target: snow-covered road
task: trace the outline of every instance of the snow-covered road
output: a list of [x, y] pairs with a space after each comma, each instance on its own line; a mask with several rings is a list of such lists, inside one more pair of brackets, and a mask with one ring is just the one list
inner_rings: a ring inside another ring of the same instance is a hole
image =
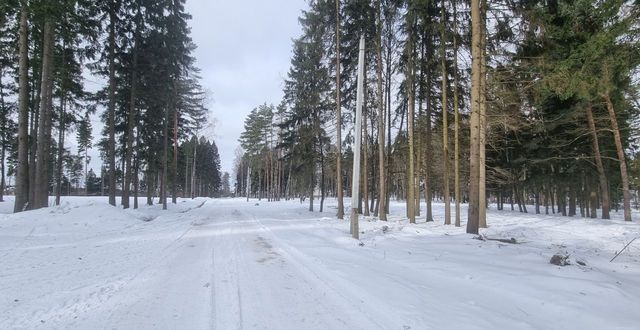
[[[435, 224], [409, 225], [399, 216], [384, 224], [371, 218], [362, 221], [362, 242], [354, 241], [348, 236], [348, 223], [333, 219], [334, 208], [325, 213], [311, 213], [297, 201], [272, 203], [234, 199], [213, 200], [209, 199], [184, 200], [163, 212], [158, 205], [129, 211], [110, 207], [102, 199], [71, 198], [58, 207], [13, 215], [0, 215], [0, 329], [426, 329], [569, 329], [636, 328], [635, 314], [640, 306], [640, 248], [633, 247], [612, 264], [607, 261], [617, 248], [640, 233], [637, 223], [586, 221], [582, 219], [524, 216], [513, 213], [491, 213], [489, 235], [515, 237], [524, 244], [516, 245], [478, 241], [463, 233], [463, 229]], [[572, 259], [586, 262], [586, 266], [559, 267], [548, 264], [549, 257], [560, 250], [572, 254]], [[396, 214], [402, 214], [402, 204], [396, 204]]]
[[[359, 299], [339, 291], [322, 273], [311, 268], [304, 256], [280, 239], [277, 234], [303, 235], [318, 223], [317, 219], [312, 220], [298, 219], [276, 220], [258, 219], [266, 214], [274, 214], [272, 205], [265, 203], [240, 203], [236, 200], [201, 200], [194, 204], [188, 201], [163, 213], [155, 208], [127, 212], [96, 204], [77, 207], [68, 205], [50, 210], [15, 216], [21, 219], [2, 229], [4, 241], [0, 256], [1, 263], [8, 266], [0, 275], [1, 286], [3, 311], [0, 328], [103, 328], [132, 329], [151, 328], [174, 329], [372, 329], [384, 327], [367, 313]], [[296, 212], [305, 209], [296, 203], [290, 203]], [[306, 212], [298, 212], [310, 219], [315, 216]], [[23, 221], [33, 221], [33, 225], [25, 226]], [[30, 227], [29, 232], [20, 231]]]

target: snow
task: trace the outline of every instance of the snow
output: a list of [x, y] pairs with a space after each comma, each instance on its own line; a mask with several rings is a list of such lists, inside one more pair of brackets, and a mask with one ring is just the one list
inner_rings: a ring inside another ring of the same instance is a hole
[[[293, 201], [273, 202], [237, 199], [209, 199], [181, 200], [164, 212], [156, 205], [128, 211], [109, 206], [102, 197], [64, 197], [61, 206], [10, 215], [14, 203], [10, 199], [0, 205], [0, 329], [440, 329], [637, 329], [640, 304], [640, 240], [636, 241], [613, 262], [608, 261], [630, 241], [640, 235], [638, 222], [626, 223], [614, 212], [615, 219], [606, 221], [488, 210], [489, 228], [481, 232], [489, 238], [515, 238], [519, 244], [477, 240], [456, 227], [424, 222], [412, 225], [403, 218], [404, 204], [392, 202], [392, 215], [387, 223], [373, 217], [361, 218], [361, 241], [350, 239], [348, 221], [334, 219], [336, 201], [330, 200], [324, 213], [306, 211], [308, 205]], [[555, 253], [568, 254], [571, 265], [562, 267], [548, 263]], [[443, 204], [434, 204], [434, 217], [442, 220]]]

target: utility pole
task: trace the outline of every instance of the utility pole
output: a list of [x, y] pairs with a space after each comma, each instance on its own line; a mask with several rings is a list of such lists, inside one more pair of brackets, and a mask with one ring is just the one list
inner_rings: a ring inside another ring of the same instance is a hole
[[352, 190], [351, 207], [351, 224], [350, 231], [354, 239], [359, 239], [358, 212], [359, 214], [358, 204], [359, 196], [360, 168], [362, 128], [362, 112], [364, 93], [364, 63], [365, 41], [363, 35], [360, 39], [359, 50], [358, 72], [357, 85], [356, 117], [354, 158], [353, 165]]

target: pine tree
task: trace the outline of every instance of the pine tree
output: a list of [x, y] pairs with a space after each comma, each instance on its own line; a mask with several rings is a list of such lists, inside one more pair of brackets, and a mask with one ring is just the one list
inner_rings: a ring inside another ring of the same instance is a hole
[[[303, 35], [298, 39], [294, 41], [294, 53], [284, 91], [285, 96], [284, 100], [288, 107], [283, 117], [283, 121], [279, 126], [282, 130], [282, 146], [285, 151], [285, 157], [294, 171], [288, 176], [295, 175], [299, 191], [305, 191], [309, 198], [309, 210], [313, 211], [314, 192], [316, 185], [316, 169], [319, 164], [322, 173], [324, 166], [324, 154], [328, 146], [329, 139], [324, 125], [332, 115], [331, 111], [332, 105], [328, 99], [330, 83], [328, 69], [325, 65], [328, 60], [328, 55], [324, 50], [323, 38], [328, 28], [323, 24], [321, 12], [315, 8], [308, 12], [300, 19], [303, 27]], [[321, 190], [323, 190], [324, 180], [320, 180]]]

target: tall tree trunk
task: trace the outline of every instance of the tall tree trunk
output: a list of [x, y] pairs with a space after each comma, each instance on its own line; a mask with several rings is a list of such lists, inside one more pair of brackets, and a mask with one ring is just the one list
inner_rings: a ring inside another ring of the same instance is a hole
[[58, 144], [56, 168], [56, 174], [55, 205], [60, 205], [62, 190], [63, 164], [65, 136], [66, 125], [65, 120], [66, 115], [65, 110], [65, 101], [66, 87], [64, 83], [65, 81], [65, 56], [66, 40], [63, 39], [62, 51], [60, 89], [59, 119], [58, 140]]
[[0, 183], [0, 202], [4, 202], [4, 195], [6, 187], [5, 168], [5, 164], [7, 144], [7, 133], [8, 110], [5, 103], [4, 98], [4, 86], [2, 82], [2, 72], [0, 69], [0, 109], [3, 111], [2, 115], [4, 118], [0, 119], [1, 124], [0, 129], [0, 135], [1, 133], [0, 141], [2, 145], [0, 152], [0, 170], [1, 174]]
[[[369, 170], [368, 166], [369, 158], [369, 152], [368, 148], [369, 142], [367, 124], [367, 109], [366, 105], [367, 103], [365, 100], [362, 113], [363, 127], [363, 136], [362, 140], [363, 150], [363, 160], [362, 164], [363, 168], [362, 174], [363, 184], [362, 189], [363, 193], [361, 194], [364, 205], [360, 209], [364, 216], [370, 216], [369, 205]], [[368, 99], [365, 95], [364, 100]], [[365, 91], [367, 90], [365, 86]], [[366, 78], [366, 71], [365, 76]]]
[[320, 181], [321, 195], [320, 205], [319, 212], [323, 212], [324, 201], [325, 197], [325, 170], [324, 157], [324, 153], [321, 151], [320, 155], [321, 159], [321, 164], [320, 162], [321, 170], [321, 177]]
[[[391, 134], [391, 128], [392, 124], [391, 115], [391, 92], [392, 70], [392, 65], [393, 61], [391, 56], [392, 48], [390, 45], [386, 44], [386, 50], [387, 50], [385, 58], [386, 68], [385, 82], [386, 110], [387, 119], [386, 122], [387, 133], [386, 160], [386, 179], [385, 186], [390, 188], [392, 181], [393, 175], [391, 175], [392, 157]], [[387, 189], [386, 194], [385, 207], [386, 205], [386, 212], [388, 215], [391, 195], [390, 189]]]
[[196, 189], [195, 191], [196, 184], [196, 180], [197, 152], [198, 142], [197, 133], [193, 141], [195, 141], [194, 145], [193, 160], [191, 178], [191, 191], [190, 196], [193, 200], [196, 196]]
[[88, 167], [89, 163], [88, 152], [88, 148], [87, 146], [84, 150], [84, 172], [85, 184], [84, 195], [87, 196], [88, 194]]
[[558, 206], [561, 207], [561, 211], [563, 216], [567, 216], [566, 190], [564, 187], [561, 189], [559, 189], [559, 193], [557, 194], [558, 202]]
[[34, 209], [36, 204], [36, 164], [37, 142], [37, 138], [39, 130], [40, 106], [42, 95], [41, 96], [42, 88], [42, 81], [41, 77], [42, 73], [42, 62], [39, 67], [35, 62], [32, 68], [33, 72], [33, 78], [34, 82], [33, 93], [34, 94], [32, 104], [30, 124], [29, 149], [29, 181], [29, 196], [28, 198], [29, 202], [28, 209]]
[[[420, 190], [420, 186], [421, 174], [427, 172], [423, 170], [423, 166], [426, 165], [424, 159], [428, 157], [427, 152], [423, 145], [424, 138], [423, 135], [423, 122], [424, 122], [422, 106], [423, 102], [423, 94], [421, 86], [417, 88], [417, 103], [418, 107], [417, 112], [417, 122], [414, 118], [414, 147], [416, 160], [415, 161], [415, 171], [414, 169], [415, 177], [415, 191], [414, 195], [415, 199], [415, 216], [418, 217], [421, 215]], [[419, 81], [423, 81], [424, 70], [421, 67], [420, 74], [420, 78], [416, 79]], [[420, 46], [424, 49], [424, 45]]]
[[577, 197], [576, 192], [574, 185], [569, 185], [569, 210], [568, 215], [571, 216], [575, 216], [576, 214], [576, 201]]
[[111, 8], [109, 11], [109, 16], [108, 57], [109, 65], [108, 69], [109, 73], [108, 102], [108, 132], [109, 136], [107, 152], [109, 167], [109, 204], [116, 207], [116, 182], [115, 141], [115, 108], [116, 104], [115, 93], [116, 86], [115, 75], [115, 55], [116, 43], [115, 36], [116, 14], [115, 9]]
[[162, 168], [162, 172], [160, 176], [160, 201], [162, 204], [162, 209], [167, 211], [167, 188], [168, 166], [168, 146], [169, 140], [168, 136], [169, 132], [169, 128], [170, 115], [168, 106], [165, 110], [163, 126], [163, 141]]
[[[423, 146], [425, 157], [425, 174], [424, 178], [425, 186], [426, 216], [426, 222], [434, 222], [432, 209], [433, 191], [431, 178], [432, 180], [432, 135], [433, 129], [432, 125], [433, 105], [431, 95], [431, 73], [427, 77], [427, 87], [426, 97], [427, 101], [426, 106], [426, 136], [425, 140], [426, 146]], [[427, 55], [427, 62], [430, 63], [431, 61], [430, 55]], [[421, 54], [423, 59], [425, 56], [424, 47]], [[432, 45], [432, 39], [429, 35], [428, 40]], [[424, 75], [424, 66], [421, 71], [421, 75]]]
[[619, 128], [613, 103], [610, 97], [609, 91], [605, 91], [603, 97], [605, 100], [611, 123], [619, 163], [623, 192], [624, 220], [628, 222], [632, 220], [631, 214], [630, 197], [629, 178], [627, 169], [626, 160]]
[[385, 166], [385, 110], [383, 96], [383, 81], [382, 72], [383, 68], [382, 55], [382, 22], [381, 17], [382, 13], [381, 8], [381, 0], [377, 0], [377, 26], [376, 47], [377, 63], [376, 67], [377, 83], [378, 123], [378, 154], [379, 158], [378, 163], [379, 176], [378, 199], [378, 207], [377, 212], [380, 220], [387, 221], [386, 202], [386, 181], [387, 172]]
[[58, 149], [56, 167], [56, 190], [55, 205], [60, 205], [62, 190], [63, 164], [64, 151], [65, 129], [65, 115], [65, 102], [64, 89], [61, 85], [62, 94], [60, 100], [60, 106], [58, 138]]
[[[134, 162], [133, 182], [134, 192], [134, 209], [138, 209], [138, 205], [139, 187], [139, 168], [140, 170], [139, 154], [138, 154], [133, 157], [135, 157]], [[139, 133], [136, 133], [135, 137], [136, 141], [136, 147], [137, 149], [140, 145], [139, 138]]]
[[457, 24], [457, 2], [453, 0], [454, 15], [454, 26], [453, 49], [454, 79], [454, 155], [454, 174], [455, 214], [456, 212], [455, 221], [455, 227], [461, 227], [461, 204], [460, 167], [460, 143], [459, 134], [460, 126], [459, 101], [458, 82], [457, 33], [458, 29]]
[[487, 228], [486, 215], [486, 207], [487, 203], [486, 192], [486, 132], [487, 128], [486, 97], [486, 78], [487, 74], [486, 53], [486, 44], [487, 40], [486, 27], [486, 18], [487, 0], [482, 0], [481, 5], [481, 19], [480, 24], [481, 32], [481, 49], [480, 84], [479, 98], [480, 114], [479, 160], [479, 207], [478, 222], [479, 228]]
[[[172, 171], [172, 203], [177, 205], [177, 185], [178, 177], [177, 172], [178, 162], [177, 164], [178, 154], [178, 110], [174, 102], [173, 111], [173, 148]], [[174, 81], [174, 97], [177, 97], [176, 85]]]
[[153, 192], [155, 188], [154, 187], [154, 177], [155, 173], [152, 173], [151, 168], [151, 167], [148, 163], [146, 171], [145, 172], [146, 183], [147, 201], [147, 205], [153, 205]]
[[590, 207], [590, 217], [595, 219], [596, 217], [597, 219], [597, 195], [596, 191], [592, 190], [590, 194], [590, 201], [589, 199]]
[[445, 217], [444, 221], [445, 225], [450, 225], [451, 223], [450, 195], [449, 178], [449, 154], [448, 135], [449, 131], [448, 126], [448, 100], [447, 96], [448, 84], [448, 76], [446, 58], [446, 45], [445, 22], [446, 18], [445, 11], [445, 0], [442, 0], [441, 17], [441, 49], [442, 83], [442, 97], [443, 139], [442, 143], [443, 147], [443, 178], [445, 211]]
[[191, 190], [190, 183], [190, 161], [189, 156], [187, 152], [187, 149], [185, 147], [185, 169], [184, 174], [185, 172], [184, 190], [183, 197], [191, 196], [190, 195], [190, 188]]
[[336, 144], [337, 150], [336, 165], [337, 203], [338, 201], [337, 219], [344, 219], [343, 183], [342, 180], [342, 151], [341, 146], [342, 142], [341, 131], [342, 127], [341, 114], [341, 85], [340, 80], [341, 71], [340, 48], [340, 0], [336, 0]]
[[480, 0], [471, 0], [472, 44], [471, 42], [472, 58], [472, 77], [470, 131], [470, 173], [469, 196], [469, 211], [466, 232], [472, 234], [478, 234], [480, 215], [480, 204], [483, 203], [480, 199], [480, 149], [481, 137], [480, 104], [482, 59], [482, 28], [480, 8]]
[[602, 219], [610, 219], [610, 202], [608, 181], [605, 173], [600, 150], [599, 145], [599, 141], [594, 119], [593, 116], [592, 106], [590, 102], [586, 107], [586, 114], [592, 141], [592, 147], [594, 155], [599, 181], [602, 204]]
[[0, 153], [0, 169], [1, 173], [0, 190], [0, 202], [4, 202], [4, 195], [6, 187], [6, 171], [5, 167], [6, 151], [6, 145], [7, 141], [3, 139], [2, 143], [2, 147]]
[[26, 0], [23, 0], [20, 17], [19, 40], [19, 73], [18, 126], [18, 156], [16, 170], [14, 212], [20, 212], [26, 209], [29, 202], [29, 172], [28, 147], [29, 143], [28, 130], [28, 117], [29, 113], [28, 102], [29, 92], [28, 85], [28, 17]]
[[407, 69], [406, 67], [407, 77], [408, 111], [407, 118], [408, 142], [407, 198], [407, 213], [410, 223], [415, 223], [415, 177], [414, 168], [415, 164], [414, 155], [414, 128], [415, 106], [415, 93], [414, 76], [415, 72], [414, 53], [414, 18], [413, 8], [409, 8], [408, 19], [408, 41], [406, 46], [407, 56]]
[[134, 37], [133, 54], [133, 64], [131, 69], [132, 73], [130, 93], [130, 99], [126, 139], [127, 143], [125, 157], [125, 176], [122, 194], [122, 204], [124, 209], [130, 208], [130, 203], [129, 198], [133, 172], [138, 171], [132, 165], [133, 151], [134, 129], [136, 125], [137, 117], [136, 109], [137, 95], [137, 74], [138, 76], [137, 67], [138, 67], [137, 32]]
[[[309, 211], [312, 212], [314, 211], [314, 199], [315, 179], [315, 165], [313, 165], [313, 168], [311, 172], [311, 179], [309, 195]], [[314, 162], [315, 164], [315, 159]]]
[[36, 154], [36, 158], [35, 195], [34, 208], [48, 207], [48, 200], [49, 184], [48, 167], [50, 160], [52, 101], [52, 91], [53, 85], [52, 81], [53, 61], [54, 33], [54, 24], [50, 18], [46, 18], [43, 31], [44, 37], [43, 47], [42, 68], [41, 97], [39, 123], [38, 142]]

